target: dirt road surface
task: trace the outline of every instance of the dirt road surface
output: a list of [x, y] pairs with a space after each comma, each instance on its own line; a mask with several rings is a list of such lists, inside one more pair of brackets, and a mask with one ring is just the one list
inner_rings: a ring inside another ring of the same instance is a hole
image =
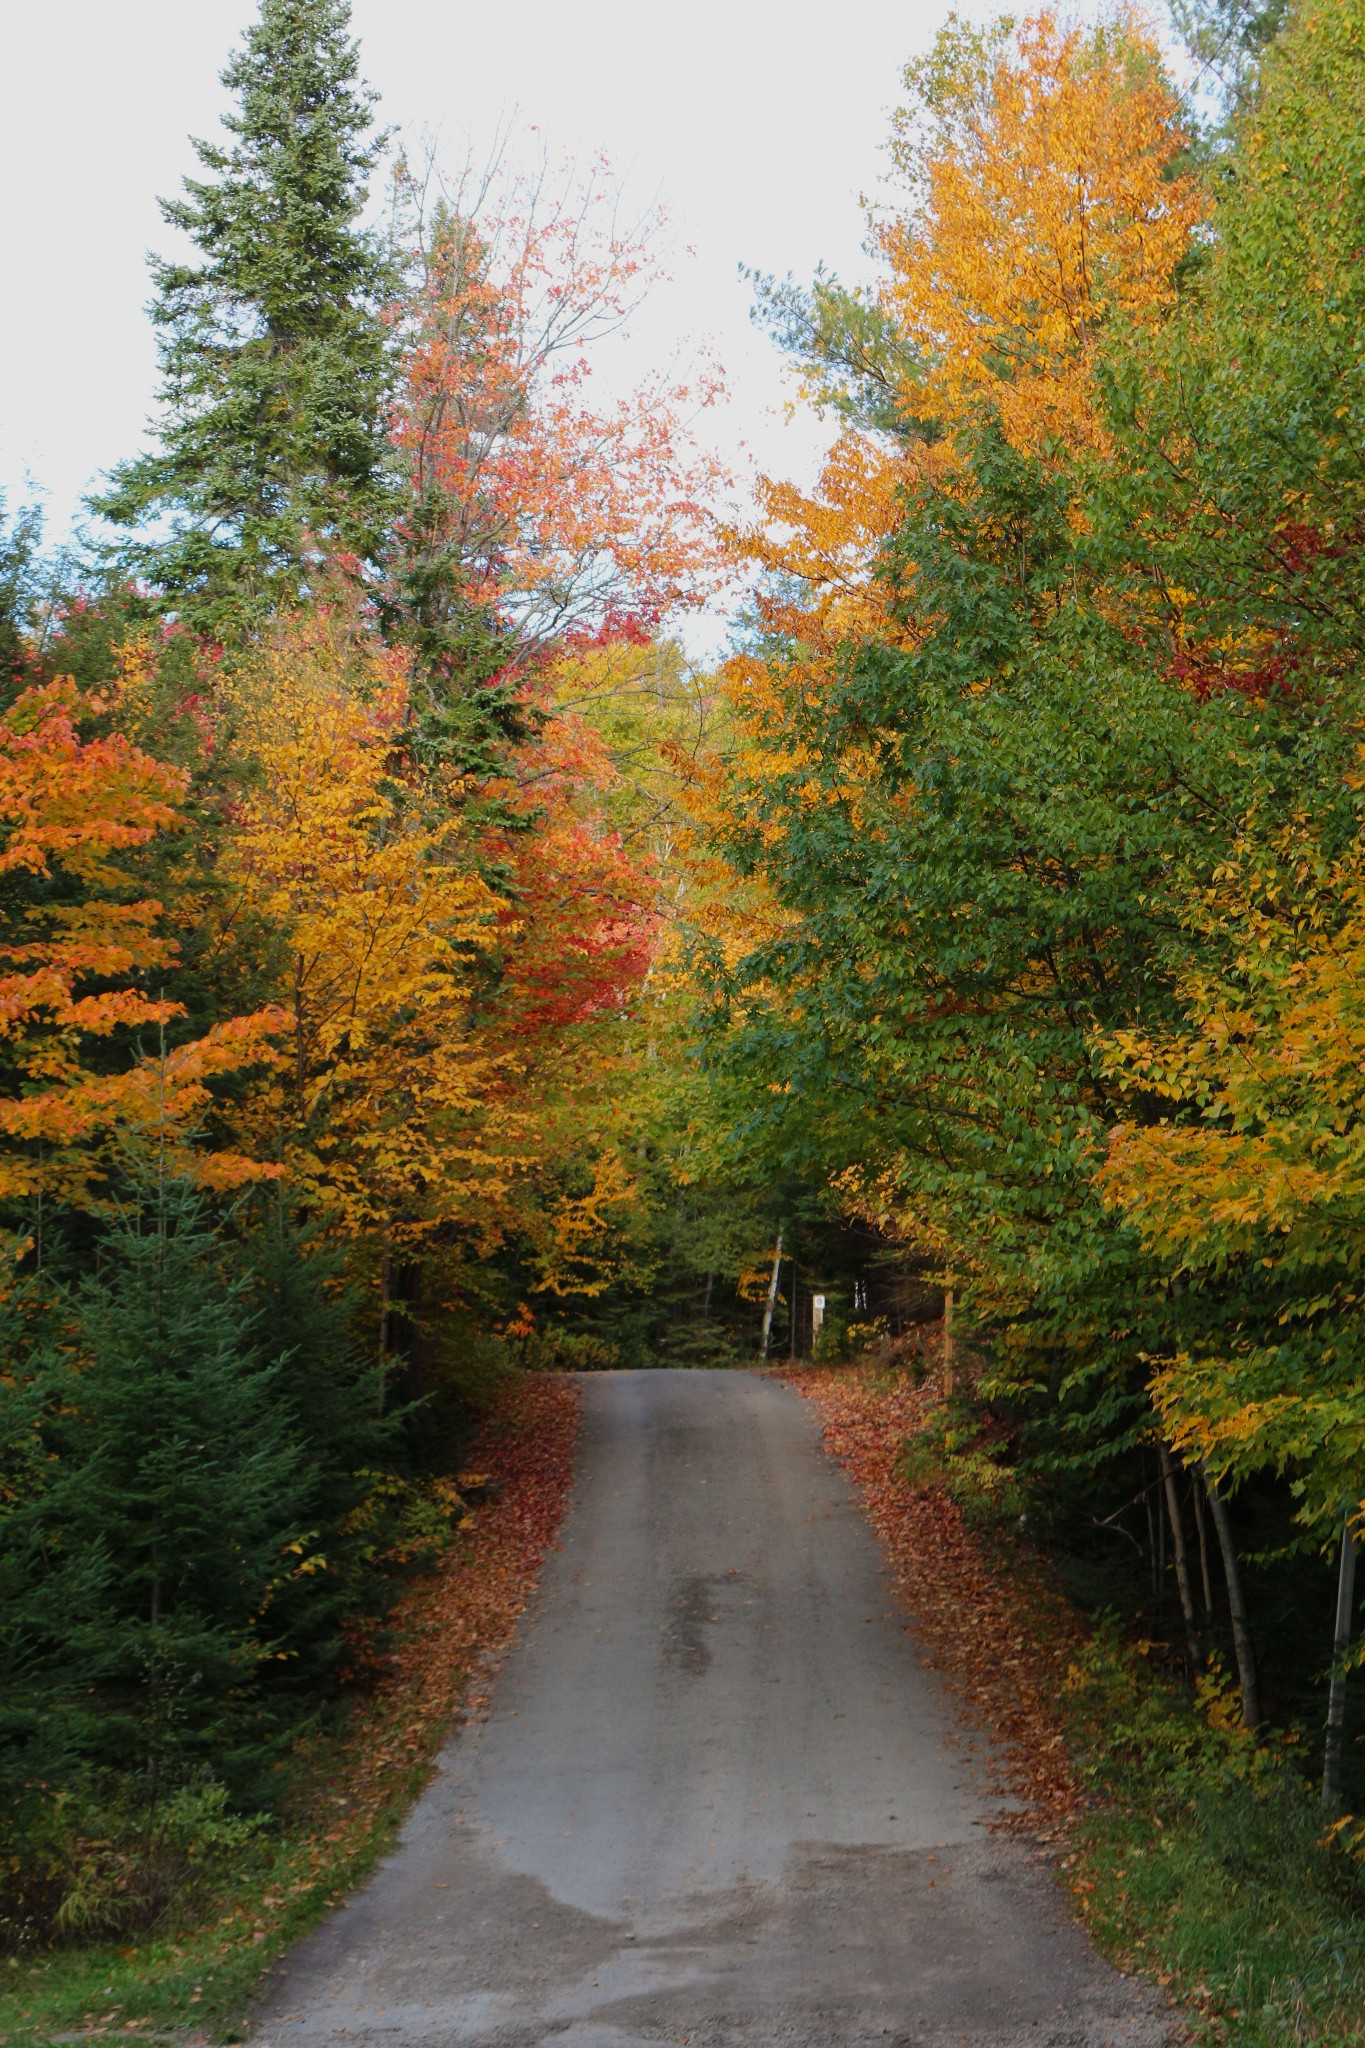
[[1070, 1918], [1044, 1861], [1019, 1840], [990, 1831], [989, 1754], [923, 1666], [848, 1483], [821, 1451], [812, 1410], [782, 1384], [742, 1372], [664, 1371], [589, 1376], [578, 1475], [562, 1538], [482, 1723], [453, 1736], [394, 1853], [365, 1889], [297, 1949], [275, 1977], [254, 2036], [257, 2048], [355, 2042], [401, 2048], [885, 2048], [1015, 2048], [1157, 2048], [1170, 2024], [1157, 1998], [1105, 1965]]

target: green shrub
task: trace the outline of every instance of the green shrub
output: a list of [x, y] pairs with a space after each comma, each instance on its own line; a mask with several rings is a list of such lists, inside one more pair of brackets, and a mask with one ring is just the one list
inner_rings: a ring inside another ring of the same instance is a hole
[[592, 1331], [577, 1331], [558, 1325], [550, 1325], [537, 1331], [527, 1340], [525, 1362], [529, 1369], [540, 1371], [583, 1372], [613, 1370], [620, 1366], [620, 1349], [618, 1345]]
[[1360, 2041], [1365, 2010], [1365, 1871], [1328, 1835], [1296, 1741], [1286, 1736], [1255, 1744], [1241, 1727], [1228, 1675], [1215, 1665], [1191, 1697], [1151, 1663], [1151, 1645], [1124, 1647], [1112, 1619], [1103, 1622], [1072, 1665], [1062, 1700], [1082, 1781], [1102, 1796], [1081, 1820], [1078, 1855], [1089, 1924], [1103, 1946], [1123, 1959], [1160, 1972], [1177, 1998], [1195, 1998], [1209, 2015], [1208, 2037], [1248, 2048], [1291, 2048], [1309, 2042], [1332, 2048]]
[[921, 1429], [906, 1441], [897, 1466], [901, 1477], [913, 1487], [939, 1486], [961, 1509], [968, 1526], [980, 1530], [1016, 1523], [1025, 1511], [1026, 1499], [1023, 1487], [1008, 1460], [1010, 1447], [1007, 1439], [993, 1433], [987, 1420], [965, 1403], [949, 1399], [934, 1409]]
[[237, 1871], [266, 1828], [262, 1817], [234, 1812], [226, 1786], [202, 1772], [170, 1788], [153, 1788], [145, 1779], [107, 1776], [48, 1795], [40, 1789], [25, 1804], [22, 1844], [0, 1869], [0, 1949], [12, 1954], [52, 1943], [84, 1944], [142, 1933], [168, 1921], [189, 1923], [225, 1877]]

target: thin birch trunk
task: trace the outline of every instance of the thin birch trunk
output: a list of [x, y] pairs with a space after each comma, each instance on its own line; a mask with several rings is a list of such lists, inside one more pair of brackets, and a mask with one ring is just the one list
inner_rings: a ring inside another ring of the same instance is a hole
[[1167, 1445], [1158, 1435], [1157, 1452], [1171, 1533], [1176, 1580], [1184, 1619], [1192, 1670], [1197, 1673], [1203, 1671], [1204, 1655], [1194, 1603], [1178, 1490], [1176, 1464]]
[[769, 1354], [772, 1326], [779, 1284], [783, 1242], [783, 1235], [779, 1233], [777, 1240], [762, 1326], [761, 1357], [766, 1360]]
[[1227, 1509], [1212, 1480], [1205, 1471], [1205, 1486], [1223, 1561], [1241, 1693], [1243, 1722], [1253, 1732], [1260, 1724], [1262, 1718], [1255, 1653], [1248, 1620], [1241, 1572]]
[[1348, 1509], [1343, 1516], [1339, 1553], [1338, 1584], [1334, 1634], [1334, 1657], [1329, 1692], [1322, 1792], [1322, 1806], [1331, 1815], [1336, 1816], [1342, 1809], [1342, 1767], [1344, 1751], [1346, 1688], [1345, 1660], [1353, 1631], [1356, 1541]]
[[1157, 1565], [1157, 1532], [1151, 1497], [1151, 1488], [1145, 1481], [1145, 1455], [1142, 1460], [1144, 1484], [1143, 1489], [1143, 1504], [1147, 1523], [1149, 1574], [1154, 1599], [1159, 1595], [1160, 1587]]

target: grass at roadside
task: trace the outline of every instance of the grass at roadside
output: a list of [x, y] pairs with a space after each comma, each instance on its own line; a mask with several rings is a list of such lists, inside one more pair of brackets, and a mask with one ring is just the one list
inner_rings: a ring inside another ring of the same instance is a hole
[[485, 1700], [485, 1683], [506, 1647], [555, 1535], [568, 1494], [578, 1413], [578, 1387], [566, 1377], [545, 1375], [516, 1381], [469, 1456], [491, 1482], [472, 1529], [458, 1537], [434, 1574], [411, 1585], [394, 1616], [395, 1654], [390, 1672], [372, 1694], [356, 1702], [341, 1730], [319, 1741], [301, 1763], [301, 1791], [277, 1831], [252, 1842], [196, 1924], [122, 1943], [60, 1948], [0, 1965], [0, 2048], [38, 2048], [63, 2037], [221, 2042], [239, 2038], [248, 2003], [269, 1963], [366, 1875], [388, 1846], [420, 1787], [452, 1716], [476, 1714]]
[[1365, 1870], [1324, 1837], [1321, 1813], [1292, 1745], [1253, 1747], [1242, 1732], [1226, 1686], [1215, 1678], [1194, 1702], [1108, 1629], [1098, 1631], [1068, 1673], [1061, 1706], [1078, 1773], [1093, 1795], [1078, 1812], [1073, 1848], [1063, 1871], [1098, 1942], [1126, 1966], [1153, 1974], [1202, 2016], [1195, 2032], [1254, 2048], [1283, 2048], [1302, 2042], [1342, 2048], [1365, 2039]]
[[1008, 1743], [1001, 1788], [1022, 1802], [1020, 1819], [1055, 1848], [1060, 1874], [1101, 1948], [1124, 1966], [1155, 1978], [1188, 2017], [1188, 2039], [1253, 2048], [1356, 2048], [1365, 2036], [1365, 1868], [1323, 1837], [1321, 1816], [1291, 1741], [1253, 1747], [1242, 1732], [1225, 1683], [1216, 1673], [1195, 1699], [1110, 1626], [1088, 1627], [1026, 1545], [969, 1525], [945, 1454], [941, 1401], [933, 1384], [856, 1367], [807, 1369], [786, 1375], [819, 1411], [827, 1445], [857, 1484], [913, 1616], [922, 1653]]

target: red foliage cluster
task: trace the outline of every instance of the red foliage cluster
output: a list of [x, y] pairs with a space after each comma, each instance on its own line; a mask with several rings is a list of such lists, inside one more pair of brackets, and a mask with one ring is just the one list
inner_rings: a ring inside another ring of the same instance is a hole
[[1243, 668], [1233, 668], [1202, 656], [1183, 654], [1175, 656], [1169, 664], [1173, 678], [1190, 690], [1196, 700], [1202, 702], [1214, 696], [1235, 692], [1252, 699], [1293, 695], [1297, 687], [1294, 679], [1302, 664], [1301, 657], [1293, 652], [1284, 652]]
[[898, 1470], [908, 1439], [922, 1429], [941, 1397], [933, 1383], [881, 1379], [867, 1368], [813, 1368], [782, 1374], [819, 1412], [825, 1446], [851, 1476], [892, 1565], [899, 1591], [909, 1609], [919, 1650], [1001, 1743], [1000, 1789], [1020, 1805], [1007, 1822], [1052, 1843], [1065, 1840], [1080, 1798], [1054, 1702], [1080, 1638], [1080, 1625], [1029, 1557], [1012, 1558], [1008, 1573], [992, 1562], [982, 1541], [966, 1527], [960, 1508], [936, 1485], [910, 1485]]

